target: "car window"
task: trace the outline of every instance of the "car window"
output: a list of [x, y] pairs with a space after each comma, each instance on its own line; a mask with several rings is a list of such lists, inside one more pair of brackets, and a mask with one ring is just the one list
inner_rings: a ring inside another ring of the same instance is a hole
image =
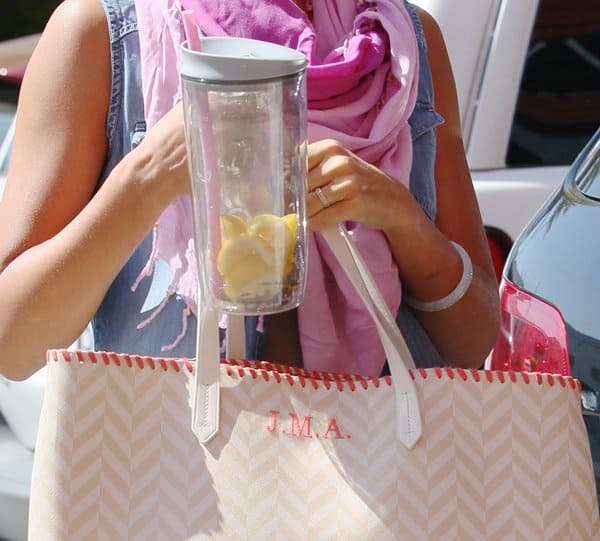
[[509, 166], [569, 165], [600, 125], [600, 2], [596, 0], [540, 0], [538, 11], [521, 83], [506, 161]]
[[1, 200], [5, 185], [8, 169], [10, 155], [12, 148], [14, 129], [14, 114], [13, 119], [9, 125], [3, 138], [0, 143], [0, 198]]
[[9, 84], [0, 84], [0, 143], [2, 142], [15, 114], [18, 95], [18, 89], [15, 85]]
[[0, 83], [0, 198], [3, 191], [7, 173], [9, 153], [12, 147], [12, 133], [14, 129], [13, 125], [18, 97], [18, 87], [13, 84]]
[[582, 152], [582, 161], [574, 180], [578, 188], [588, 197], [600, 202], [600, 129], [598, 129], [595, 136], [588, 145]]
[[13, 105], [0, 102], [0, 141], [2, 141], [11, 123], [16, 111], [16, 107]]

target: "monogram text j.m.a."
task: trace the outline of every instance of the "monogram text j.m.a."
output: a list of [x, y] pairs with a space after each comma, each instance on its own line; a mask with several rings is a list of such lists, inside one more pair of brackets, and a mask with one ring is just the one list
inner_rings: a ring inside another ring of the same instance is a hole
[[316, 431], [313, 425], [313, 416], [299, 416], [295, 413], [291, 412], [287, 413], [287, 418], [283, 418], [279, 410], [270, 410], [270, 422], [265, 428], [270, 432], [275, 432], [296, 437], [334, 439], [348, 439], [352, 436], [343, 434], [337, 420], [333, 417], [327, 420], [323, 424], [323, 430]]

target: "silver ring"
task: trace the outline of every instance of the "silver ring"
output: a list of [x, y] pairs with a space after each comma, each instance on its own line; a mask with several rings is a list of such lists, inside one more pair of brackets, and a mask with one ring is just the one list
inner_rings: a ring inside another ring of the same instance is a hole
[[323, 208], [327, 208], [331, 206], [331, 204], [328, 200], [323, 191], [321, 187], [317, 187], [314, 191], [314, 192], [319, 200]]

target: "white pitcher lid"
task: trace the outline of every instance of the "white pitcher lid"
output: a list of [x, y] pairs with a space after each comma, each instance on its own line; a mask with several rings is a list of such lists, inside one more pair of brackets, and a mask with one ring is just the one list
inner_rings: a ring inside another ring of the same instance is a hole
[[307, 64], [307, 57], [298, 51], [287, 47], [259, 40], [244, 38], [220, 37], [200, 37], [200, 50], [196, 51], [188, 48], [186, 41], [182, 45], [181, 77], [216, 82], [241, 82], [271, 79], [289, 76], [304, 70]]

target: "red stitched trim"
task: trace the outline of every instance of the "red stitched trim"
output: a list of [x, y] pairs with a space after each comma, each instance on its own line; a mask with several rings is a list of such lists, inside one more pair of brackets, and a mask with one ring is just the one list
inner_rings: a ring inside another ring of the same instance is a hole
[[[235, 375], [242, 377], [248, 375], [254, 379], [263, 378], [265, 382], [270, 382], [272, 377], [277, 383], [283, 382], [291, 386], [298, 382], [304, 389], [309, 384], [315, 389], [322, 387], [329, 390], [335, 387], [338, 391], [355, 391], [360, 387], [367, 391], [370, 387], [378, 388], [383, 384], [393, 386], [393, 378], [389, 375], [381, 378], [339, 373], [321, 372], [272, 363], [268, 361], [228, 360], [220, 359], [229, 378]], [[49, 350], [48, 355], [49, 360], [71, 362], [74, 358], [79, 363], [86, 363], [110, 365], [155, 369], [159, 366], [164, 371], [173, 370], [180, 373], [184, 368], [191, 374], [194, 370], [194, 360], [182, 358], [157, 358], [100, 351], [62, 350]], [[425, 380], [431, 374], [440, 379], [447, 377], [451, 380], [458, 376], [465, 381], [471, 379], [476, 382], [481, 381], [482, 375], [490, 384], [496, 380], [502, 383], [516, 382], [520, 376], [525, 384], [529, 384], [534, 381], [541, 385], [546, 383], [551, 386], [557, 384], [581, 392], [581, 383], [572, 377], [553, 374], [532, 373], [512, 371], [497, 371], [441, 367], [429, 369], [410, 370], [409, 375], [414, 381], [418, 376]]]
[[365, 390], [368, 389], [368, 381], [362, 376], [357, 376], [357, 380], [360, 384]]
[[[356, 391], [356, 387], [355, 380], [350, 374], [344, 374], [343, 376], [345, 384], [350, 388], [351, 392], [355, 392]], [[302, 378], [303, 379], [301, 375], [300, 378]]]

